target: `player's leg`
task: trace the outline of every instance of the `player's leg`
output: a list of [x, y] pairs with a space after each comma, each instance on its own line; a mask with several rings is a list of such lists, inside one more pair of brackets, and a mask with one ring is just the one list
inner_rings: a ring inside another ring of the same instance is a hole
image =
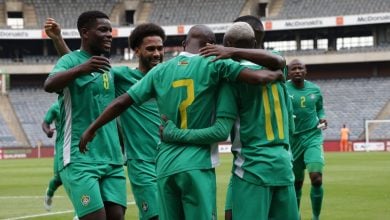
[[62, 183], [58, 170], [58, 158], [56, 154], [55, 153], [53, 160], [53, 172], [54, 176], [53, 177], [49, 182], [48, 188], [46, 190], [44, 200], [44, 206], [47, 211], [50, 211], [52, 207], [52, 200], [55, 192], [58, 188], [58, 187], [62, 185]]
[[100, 183], [101, 197], [104, 202], [106, 213], [107, 219], [124, 219], [125, 211], [127, 207], [126, 181], [123, 165], [116, 165], [104, 164], [106, 165], [101, 165], [102, 169], [106, 172], [101, 176]]
[[278, 186], [272, 187], [272, 196], [268, 219], [279, 220], [298, 220], [299, 218], [298, 208], [297, 203], [294, 186], [292, 185], [288, 185], [290, 186]]
[[158, 192], [156, 178], [155, 167], [155, 163], [141, 160], [128, 160], [127, 165], [128, 176], [130, 181], [135, 201], [139, 211], [139, 220], [147, 220], [158, 219]]
[[231, 176], [229, 182], [227, 189], [226, 195], [225, 208], [225, 220], [232, 220], [232, 180], [233, 176]]
[[194, 170], [187, 171], [177, 174], [175, 181], [181, 190], [182, 194], [182, 201], [185, 218], [183, 219], [190, 220], [208, 220], [217, 218], [216, 201], [216, 183], [215, 170], [213, 167], [212, 169]]
[[52, 207], [52, 200], [55, 192], [58, 188], [58, 187], [62, 185], [62, 182], [60, 177], [58, 173], [56, 173], [52, 179], [49, 182], [48, 188], [46, 190], [44, 200], [44, 206], [47, 211], [50, 211]]
[[181, 201], [181, 197], [182, 193], [180, 189], [175, 180], [178, 174], [175, 174], [164, 177], [157, 178], [158, 193], [159, 209], [159, 219], [167, 219], [178, 220], [185, 219], [184, 214], [183, 206]]
[[257, 185], [248, 182], [233, 174], [232, 187], [232, 199], [233, 203], [232, 210], [233, 219], [249, 219], [268, 220], [269, 209], [271, 204], [272, 196], [271, 188]]
[[99, 180], [103, 173], [99, 171], [99, 167], [95, 164], [75, 163], [71, 163], [64, 168], [60, 173], [61, 179], [63, 183], [65, 190], [67, 193], [80, 220], [90, 220], [88, 219], [105, 220], [106, 218], [106, 214], [100, 192]]
[[302, 153], [299, 157], [294, 160], [293, 165], [293, 170], [295, 178], [294, 186], [295, 188], [296, 197], [298, 209], [300, 208], [300, 203], [302, 195], [302, 191], [305, 175], [304, 170], [305, 172], [305, 166], [303, 158], [303, 154]]
[[322, 146], [318, 144], [317, 146], [308, 148], [305, 153], [305, 163], [308, 170], [311, 182], [310, 198], [311, 198], [312, 209], [313, 219], [318, 219], [321, 212], [322, 204], [324, 193], [324, 191], [322, 183], [324, 162], [324, 158]]

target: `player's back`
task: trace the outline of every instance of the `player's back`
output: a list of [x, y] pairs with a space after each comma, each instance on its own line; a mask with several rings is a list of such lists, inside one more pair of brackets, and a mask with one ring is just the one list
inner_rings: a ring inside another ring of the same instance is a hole
[[[219, 60], [211, 63], [212, 57], [205, 58], [196, 54], [183, 53], [172, 59], [155, 67], [138, 83], [131, 88], [129, 93], [135, 100], [135, 102], [145, 101], [154, 96], [157, 100], [160, 114], [166, 115], [170, 119], [180, 128], [204, 128], [212, 125], [215, 114], [215, 105], [218, 89], [219, 82], [222, 80], [235, 80], [239, 73], [244, 68], [239, 63], [229, 60]], [[204, 145], [197, 145], [189, 144], [183, 145], [167, 143], [160, 143], [157, 159], [157, 174], [161, 176], [168, 175], [176, 172], [194, 169], [207, 169], [215, 166], [218, 162], [217, 148]]]

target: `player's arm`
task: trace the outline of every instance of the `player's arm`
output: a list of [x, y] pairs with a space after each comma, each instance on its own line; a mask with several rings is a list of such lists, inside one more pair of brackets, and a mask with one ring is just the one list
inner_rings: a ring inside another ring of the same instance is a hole
[[55, 112], [55, 108], [58, 106], [55, 104], [53, 104], [49, 109], [46, 114], [45, 113], [44, 119], [41, 126], [42, 128], [42, 129], [49, 139], [50, 138], [53, 136], [54, 132], [55, 129], [50, 127], [50, 126], [53, 122], [56, 117]]
[[86, 74], [93, 72], [98, 72], [102, 73], [105, 71], [109, 71], [110, 67], [110, 62], [108, 58], [101, 56], [92, 56], [88, 61], [84, 63], [67, 70], [59, 72], [55, 74], [51, 75], [45, 80], [44, 85], [44, 90], [47, 92], [56, 92], [60, 91], [64, 88], [71, 82], [81, 75]]
[[53, 137], [54, 131], [55, 130], [51, 128], [49, 123], [48, 123], [45, 121], [43, 121], [42, 124], [42, 130], [44, 131], [48, 138], [49, 138]]
[[163, 124], [165, 125], [160, 126], [160, 131], [161, 139], [166, 142], [188, 143], [193, 144], [209, 144], [218, 142], [223, 141], [227, 139], [230, 133], [230, 131], [234, 123], [234, 119], [223, 117], [217, 118], [213, 126], [207, 128], [199, 129], [179, 129], [172, 121], [168, 120]]
[[61, 29], [59, 24], [52, 18], [47, 18], [44, 26], [45, 32], [50, 39], [52, 39], [54, 46], [59, 56], [62, 56], [70, 52], [71, 51], [62, 37], [61, 33]]
[[324, 118], [326, 118], [325, 113], [323, 106], [323, 98], [321, 93], [320, 91], [320, 95], [318, 101], [317, 100], [316, 105], [317, 117], [319, 118], [319, 122], [320, 124], [324, 124], [323, 130], [324, 129], [328, 128], [327, 127], [327, 120]]
[[247, 60], [272, 70], [283, 69], [286, 65], [285, 58], [281, 56], [263, 49], [249, 49], [229, 47], [225, 47], [220, 45], [216, 45], [208, 44], [208, 45], [200, 49], [200, 54], [204, 56], [217, 56], [212, 60], [214, 61], [219, 59], [223, 59], [230, 58], [237, 60], [241, 60], [242, 59]]
[[79, 150], [83, 153], [88, 150], [87, 147], [87, 143], [91, 141], [92, 140], [94, 136], [96, 131], [103, 126], [120, 115], [123, 112], [134, 103], [133, 99], [131, 98], [129, 94], [126, 93], [114, 99], [111, 103], [94, 122], [85, 130], [80, 139], [79, 146]]
[[240, 72], [237, 78], [237, 81], [246, 82], [244, 83], [253, 84], [265, 84], [276, 81], [285, 81], [285, 79], [282, 71], [280, 70], [276, 70], [274, 71], [266, 69], [257, 70], [253, 70], [248, 68], [243, 68]]

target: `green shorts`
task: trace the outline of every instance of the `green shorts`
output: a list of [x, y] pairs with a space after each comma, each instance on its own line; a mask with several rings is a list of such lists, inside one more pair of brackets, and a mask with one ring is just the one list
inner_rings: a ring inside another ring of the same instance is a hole
[[[305, 151], [311, 148], [316, 148], [322, 152], [323, 138], [321, 129], [314, 129], [307, 131], [304, 133], [296, 135], [293, 135], [291, 142], [291, 149], [293, 156], [294, 160], [299, 157], [303, 154], [305, 153]], [[316, 160], [313, 162], [319, 162], [318, 159], [312, 158]], [[319, 153], [317, 157], [321, 156]]]
[[77, 163], [71, 163], [63, 169], [60, 173], [61, 178], [66, 191], [76, 211], [77, 217], [82, 217], [105, 207], [103, 202], [111, 202], [122, 206], [125, 208], [127, 207], [126, 192], [126, 179], [122, 165], [99, 164]]
[[293, 170], [296, 182], [297, 181], [303, 181], [304, 179], [304, 175], [305, 175], [304, 171], [307, 167], [307, 169], [309, 173], [316, 172], [322, 173], [323, 172], [324, 162], [324, 155], [323, 151], [322, 146], [320, 147], [313, 147], [308, 149], [302, 154], [297, 158], [294, 160], [293, 165]]
[[149, 162], [140, 160], [129, 159], [127, 162], [127, 166], [128, 176], [131, 184], [133, 195], [139, 211], [139, 219], [146, 220], [158, 215], [159, 212], [158, 207], [158, 196], [156, 176], [155, 168], [156, 164], [153, 162]]
[[252, 184], [234, 175], [232, 181], [232, 209], [233, 219], [251, 219], [266, 220], [270, 219], [277, 220], [298, 220], [299, 218], [296, 196], [294, 187], [292, 184], [287, 186], [263, 186]]
[[160, 219], [179, 220], [209, 220], [217, 218], [216, 201], [216, 184], [215, 169], [213, 169], [185, 171], [157, 179], [159, 193], [160, 215]]

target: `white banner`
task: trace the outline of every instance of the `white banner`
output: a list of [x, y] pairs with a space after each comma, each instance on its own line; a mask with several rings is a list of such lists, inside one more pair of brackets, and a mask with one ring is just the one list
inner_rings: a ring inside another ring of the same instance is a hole
[[372, 142], [368, 143], [362, 142], [355, 142], [353, 145], [353, 150], [356, 151], [385, 151], [385, 146], [384, 142]]
[[[363, 25], [369, 24], [390, 23], [390, 12], [386, 13], [380, 13], [356, 15], [336, 16], [298, 19], [276, 20], [267, 20], [263, 21], [264, 25], [266, 31], [298, 29], [319, 28], [342, 26]], [[0, 29], [0, 39], [47, 39], [47, 37], [43, 30], [7, 29]], [[162, 26], [165, 31], [167, 36], [186, 35], [188, 31], [193, 25], [173, 25], [171, 26]], [[118, 28], [113, 28], [113, 37], [128, 37], [134, 27], [120, 27]], [[227, 29], [232, 23], [219, 23], [217, 24], [205, 24], [208, 26], [216, 33], [225, 33]], [[79, 38], [79, 34], [77, 29], [63, 29], [62, 34], [64, 38]]]
[[218, 145], [219, 153], [231, 153], [231, 144], [220, 144]]

